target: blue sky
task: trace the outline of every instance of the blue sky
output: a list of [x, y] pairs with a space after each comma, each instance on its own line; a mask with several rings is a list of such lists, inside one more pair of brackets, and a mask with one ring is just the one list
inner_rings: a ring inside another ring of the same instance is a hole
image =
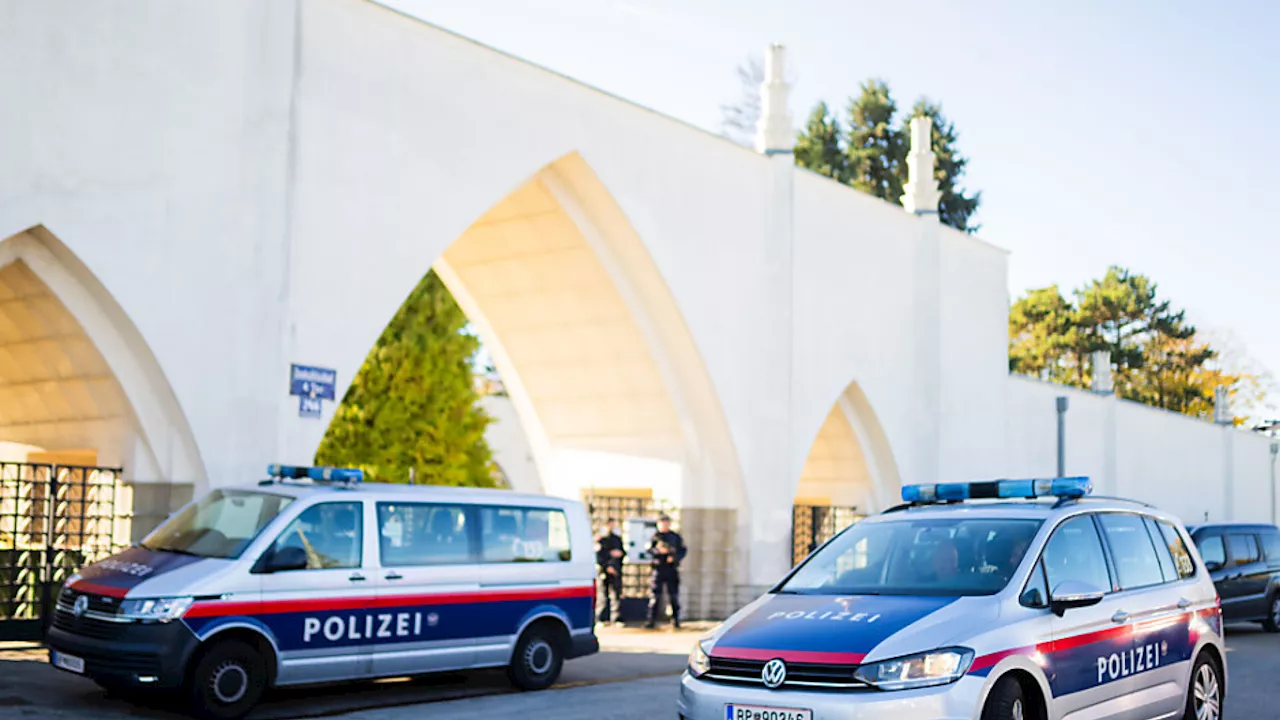
[[903, 107], [923, 95], [940, 102], [960, 132], [960, 147], [971, 159], [966, 185], [983, 191], [980, 237], [1010, 250], [1010, 293], [1055, 283], [1069, 291], [1116, 263], [1146, 274], [1203, 329], [1232, 335], [1230, 343], [1257, 363], [1280, 374], [1280, 232], [1273, 220], [1280, 208], [1280, 66], [1274, 38], [1280, 37], [1280, 3], [1159, 1], [953, 2], [830, 0], [385, 0], [384, 4], [709, 130], [719, 131], [720, 105], [738, 98], [735, 65], [773, 41], [787, 44], [793, 85], [791, 111], [798, 126], [819, 98], [841, 108], [864, 78], [885, 78]]

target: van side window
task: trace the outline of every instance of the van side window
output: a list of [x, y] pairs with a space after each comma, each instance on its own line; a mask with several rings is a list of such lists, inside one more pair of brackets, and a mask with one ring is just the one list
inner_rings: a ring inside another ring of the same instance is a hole
[[1166, 545], [1173, 558], [1180, 578], [1184, 579], [1193, 577], [1196, 571], [1193, 559], [1182, 537], [1175, 527], [1163, 521], [1155, 521], [1158, 527]]
[[272, 552], [277, 553], [285, 547], [298, 547], [305, 551], [307, 559], [307, 570], [357, 568], [362, 564], [362, 502], [330, 502], [315, 505], [302, 512], [277, 539], [272, 548]]
[[489, 506], [480, 508], [480, 519], [483, 561], [493, 563], [518, 562], [562, 562], [571, 560], [567, 521], [564, 511], [552, 509]]
[[1067, 520], [1056, 529], [1046, 545], [1042, 556], [1050, 592], [1066, 581], [1082, 582], [1104, 592], [1112, 589], [1104, 552], [1091, 515], [1080, 515]]
[[1229, 534], [1227, 537], [1228, 545], [1233, 563], [1238, 566], [1257, 562], [1260, 558], [1259, 549], [1254, 535], [1236, 534]]
[[1219, 568], [1225, 566], [1226, 560], [1226, 552], [1223, 537], [1219, 535], [1208, 535], [1200, 538], [1196, 540], [1196, 544], [1199, 551], [1204, 562], [1207, 566]]
[[1261, 536], [1264, 548], [1266, 559], [1271, 562], [1276, 563], [1280, 562], [1280, 532], [1272, 531], [1264, 532]]
[[1142, 517], [1133, 514], [1101, 513], [1099, 518], [1110, 548], [1120, 587], [1125, 590], [1162, 584], [1164, 579], [1155, 549]]
[[380, 560], [387, 567], [471, 563], [473, 559], [469, 535], [468, 514], [464, 506], [456, 505], [421, 503], [393, 503], [379, 502], [377, 506], [379, 529]]

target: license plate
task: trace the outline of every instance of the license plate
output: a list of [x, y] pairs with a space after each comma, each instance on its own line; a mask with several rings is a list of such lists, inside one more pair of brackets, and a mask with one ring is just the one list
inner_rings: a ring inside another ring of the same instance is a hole
[[79, 657], [53, 652], [53, 662], [55, 666], [76, 673], [83, 674], [84, 670], [84, 660]]
[[812, 720], [812, 711], [808, 709], [784, 708], [728, 704], [726, 708], [725, 720]]

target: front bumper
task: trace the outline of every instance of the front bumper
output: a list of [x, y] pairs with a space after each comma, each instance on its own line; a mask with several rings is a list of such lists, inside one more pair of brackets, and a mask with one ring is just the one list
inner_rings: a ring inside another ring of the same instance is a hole
[[726, 720], [726, 704], [812, 710], [813, 720], [858, 720], [892, 718], [896, 720], [970, 720], [978, 716], [978, 704], [985, 682], [984, 678], [967, 676], [949, 685], [904, 691], [848, 690], [812, 691], [785, 689], [770, 690], [757, 686], [724, 683], [695, 679], [686, 671], [682, 677], [678, 703], [679, 715], [686, 720]]
[[143, 624], [123, 623], [109, 627], [79, 627], [60, 618], [49, 630], [44, 643], [51, 651], [84, 659], [84, 676], [109, 684], [127, 686], [167, 688], [181, 687], [184, 682], [186, 665], [198, 645], [198, 640], [186, 625], [179, 621]]

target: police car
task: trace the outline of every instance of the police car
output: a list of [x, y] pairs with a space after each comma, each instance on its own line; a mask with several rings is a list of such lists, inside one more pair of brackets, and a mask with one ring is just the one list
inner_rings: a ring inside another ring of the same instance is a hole
[[694, 646], [682, 682], [677, 706], [683, 720], [852, 720], [857, 718], [1021, 720], [1189, 718], [1219, 720], [1227, 683], [1219, 600], [1208, 574], [1178, 519], [1137, 502], [1091, 496], [1087, 477], [906, 486], [904, 504], [851, 526], [819, 548], [769, 592], [735, 614]]
[[65, 582], [46, 641], [54, 667], [91, 678], [107, 688], [183, 688], [198, 716], [223, 719], [244, 717], [268, 687], [506, 665], [513, 683], [524, 689], [544, 689], [556, 680], [564, 660], [599, 651], [593, 627], [595, 597], [593, 537], [582, 503], [509, 491], [363, 483], [359, 470], [271, 466], [271, 478], [255, 485], [214, 490], [177, 512], [138, 545], [88, 567]]

